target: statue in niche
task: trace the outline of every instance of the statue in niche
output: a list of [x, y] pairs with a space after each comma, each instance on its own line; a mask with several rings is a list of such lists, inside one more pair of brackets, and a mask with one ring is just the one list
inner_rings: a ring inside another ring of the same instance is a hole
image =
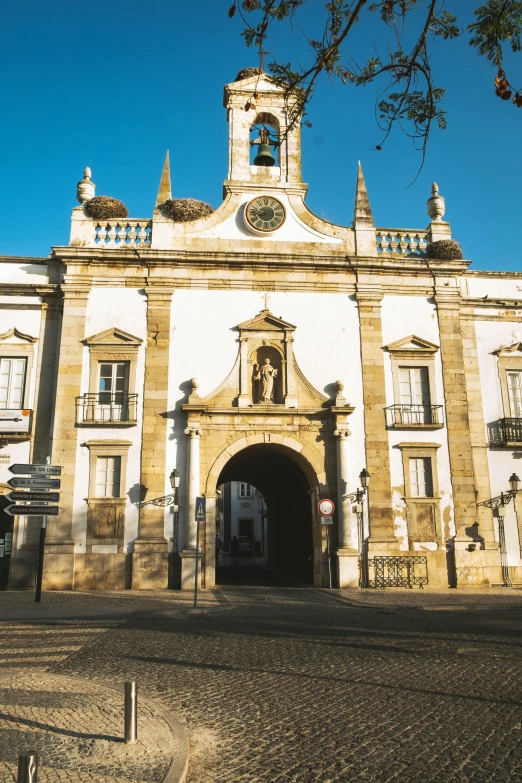
[[255, 369], [254, 380], [259, 382], [258, 390], [258, 402], [263, 403], [274, 403], [274, 381], [278, 374], [277, 369], [272, 366], [269, 358], [265, 358], [263, 365], [255, 365]]

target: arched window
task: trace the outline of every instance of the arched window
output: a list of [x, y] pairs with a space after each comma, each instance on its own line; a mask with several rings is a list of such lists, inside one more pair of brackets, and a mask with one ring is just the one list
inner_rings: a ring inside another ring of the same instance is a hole
[[251, 152], [250, 165], [268, 166], [279, 166], [279, 132], [277, 119], [268, 113], [260, 113], [251, 127], [250, 138]]

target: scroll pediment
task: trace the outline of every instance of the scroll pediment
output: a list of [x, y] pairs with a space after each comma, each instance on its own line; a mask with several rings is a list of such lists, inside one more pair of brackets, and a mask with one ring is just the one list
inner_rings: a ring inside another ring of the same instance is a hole
[[20, 331], [15, 327], [1, 334], [0, 335], [0, 342], [7, 342], [16, 344], [17, 343], [25, 343], [32, 344], [38, 341], [38, 338], [26, 334]]
[[522, 355], [522, 342], [516, 342], [509, 346], [502, 346], [498, 349], [492, 352], [498, 356], [510, 356], [518, 354]]
[[102, 332], [85, 339], [84, 343], [89, 346], [129, 346], [129, 347], [142, 345], [143, 340], [117, 328], [111, 328]]
[[237, 328], [241, 331], [294, 331], [297, 327], [275, 316], [269, 310], [264, 310], [255, 317], [238, 325]]
[[434, 353], [439, 350], [439, 346], [415, 335], [411, 335], [407, 337], [389, 344], [386, 347], [389, 352], [403, 352], [412, 353], [416, 352], [421, 353]]

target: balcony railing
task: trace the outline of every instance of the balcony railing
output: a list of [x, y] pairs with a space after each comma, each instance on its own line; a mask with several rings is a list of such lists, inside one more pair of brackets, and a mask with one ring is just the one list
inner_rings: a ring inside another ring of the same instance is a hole
[[386, 425], [389, 427], [401, 427], [408, 428], [410, 427], [443, 426], [443, 405], [422, 405], [398, 404], [385, 408], [386, 416]]
[[522, 418], [503, 418], [489, 424], [488, 425], [489, 443], [493, 446], [499, 446], [522, 443]]
[[98, 392], [85, 394], [76, 398], [77, 422], [85, 424], [124, 423], [136, 423], [138, 394], [130, 394], [119, 392], [114, 393], [106, 392]]

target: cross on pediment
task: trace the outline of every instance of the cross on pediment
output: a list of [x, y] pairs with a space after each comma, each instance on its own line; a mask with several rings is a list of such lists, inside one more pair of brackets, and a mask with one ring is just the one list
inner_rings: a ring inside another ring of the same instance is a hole
[[264, 299], [264, 310], [267, 311], [269, 310], [269, 301], [270, 297], [268, 293], [266, 292], [265, 292], [263, 297]]

